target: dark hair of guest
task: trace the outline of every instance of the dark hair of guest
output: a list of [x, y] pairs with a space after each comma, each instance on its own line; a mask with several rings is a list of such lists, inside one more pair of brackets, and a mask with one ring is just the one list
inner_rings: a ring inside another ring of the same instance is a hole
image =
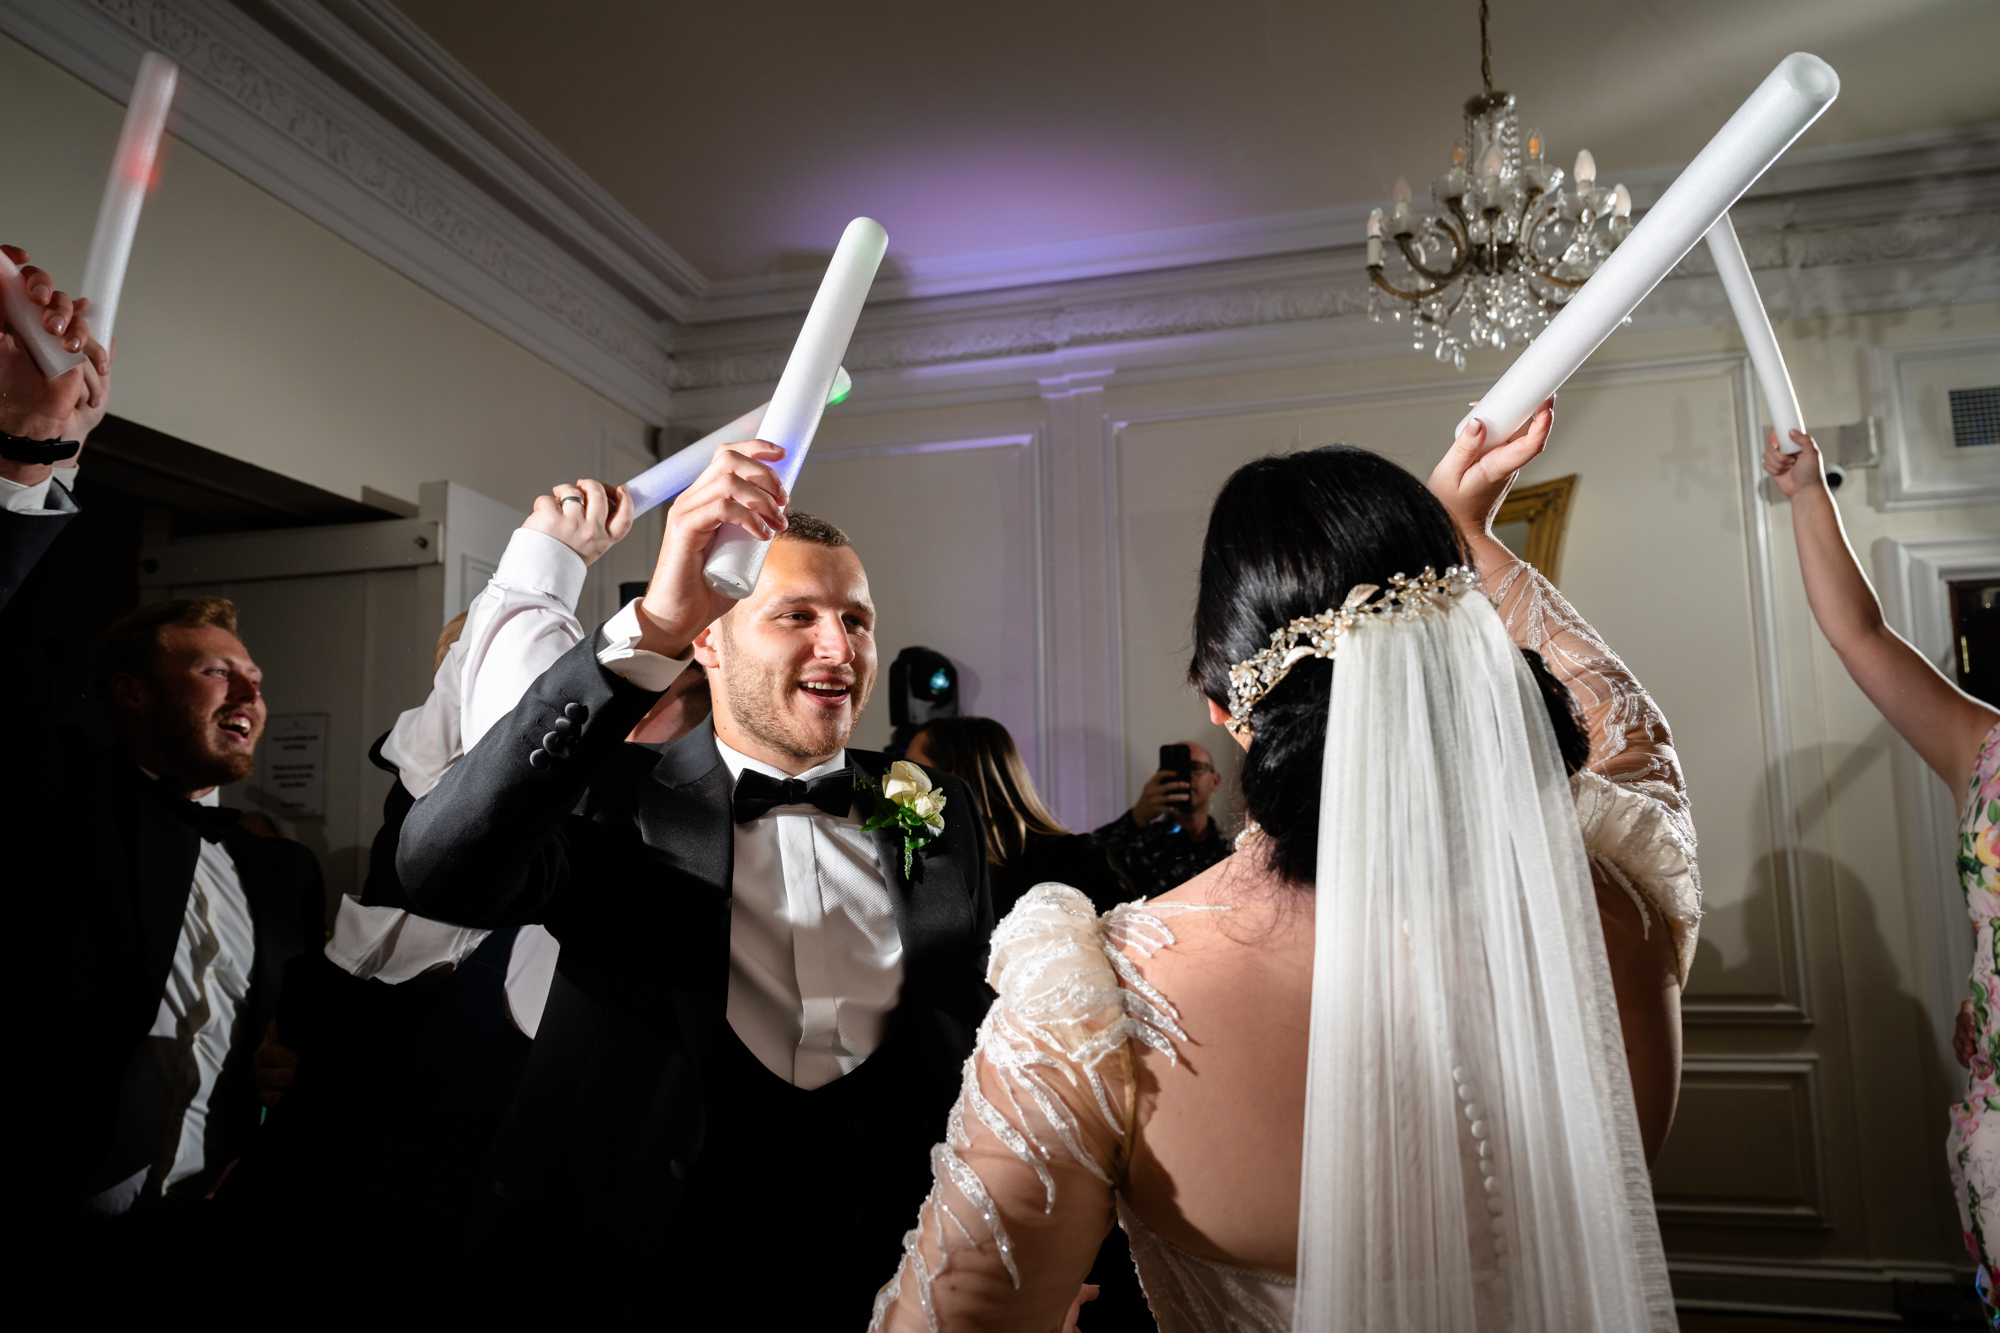
[[986, 842], [988, 861], [995, 866], [1006, 866], [1022, 854], [1031, 835], [1061, 837], [1069, 834], [1042, 802], [1009, 731], [995, 719], [973, 716], [957, 716], [932, 720], [917, 733], [932, 764], [963, 781], [982, 810], [990, 835]]
[[[1388, 586], [1391, 576], [1469, 563], [1447, 511], [1416, 477], [1389, 460], [1357, 447], [1334, 446], [1251, 462], [1229, 477], [1215, 500], [1202, 552], [1189, 679], [1200, 693], [1227, 708], [1229, 667], [1268, 647], [1273, 631], [1293, 620], [1339, 606], [1357, 583]], [[1270, 867], [1290, 881], [1309, 885], [1314, 879], [1325, 728], [1334, 663], [1308, 657], [1259, 703], [1250, 719], [1254, 735], [1239, 777], [1248, 812], [1263, 829]], [[1527, 654], [1571, 772], [1587, 758], [1588, 743], [1569, 695], [1536, 654]]]
[[106, 630], [95, 647], [92, 678], [100, 699], [111, 700], [111, 683], [117, 675], [127, 674], [154, 682], [161, 650], [160, 633], [167, 628], [219, 628], [233, 635], [239, 633], [236, 609], [232, 601], [217, 596], [163, 601], [143, 606], [123, 616]]

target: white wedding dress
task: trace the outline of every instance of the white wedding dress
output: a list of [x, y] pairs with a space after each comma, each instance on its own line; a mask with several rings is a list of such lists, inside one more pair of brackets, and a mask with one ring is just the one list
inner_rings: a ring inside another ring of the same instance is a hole
[[[1146, 980], [1147, 961], [1176, 946], [1175, 929], [1191, 915], [1232, 909], [1184, 902], [1131, 903], [1098, 916], [1082, 893], [1046, 883], [1026, 895], [995, 932], [989, 978], [1000, 996], [983, 1024], [943, 1141], [933, 1149], [934, 1186], [905, 1242], [903, 1261], [878, 1298], [872, 1329], [1056, 1328], [1076, 1289], [1076, 1248], [1092, 1252], [1110, 1211], [1128, 1234], [1134, 1262], [1161, 1333], [1286, 1333], [1294, 1328], [1297, 1276], [1234, 1265], [1175, 1246], [1135, 1213], [1122, 1188], [1143, 1123], [1135, 1054], [1142, 1046], [1172, 1057], [1189, 1039], [1172, 999]], [[1683, 980], [1694, 949], [1700, 894], [1685, 788], [1663, 716], [1623, 664], [1539, 574], [1519, 562], [1487, 578], [1513, 642], [1537, 648], [1583, 704], [1593, 741], [1590, 767], [1570, 781], [1590, 877], [1632, 896], [1648, 927], [1672, 932]], [[1620, 1327], [1672, 1328], [1673, 1315], [1641, 1164], [1630, 1195], [1649, 1215], [1626, 1227], [1631, 1293]], [[1511, 1298], [1496, 1271], [1505, 1248], [1495, 1239], [1475, 1266], [1477, 1328], [1518, 1325], [1502, 1308]], [[1424, 1325], [1379, 1317], [1338, 1321], [1339, 1327]], [[1197, 1032], [1192, 1039], [1211, 1044], [1227, 1037]], [[1628, 1088], [1620, 1114], [1631, 1120]], [[1634, 1175], [1629, 1148], [1622, 1173]]]

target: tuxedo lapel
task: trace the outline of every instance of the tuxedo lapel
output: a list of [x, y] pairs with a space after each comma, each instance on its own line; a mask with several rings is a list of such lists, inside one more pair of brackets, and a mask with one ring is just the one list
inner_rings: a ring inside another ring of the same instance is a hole
[[138, 954], [138, 967], [126, 1021], [139, 1024], [140, 1033], [152, 1025], [170, 971], [192, 886], [200, 840], [193, 830], [170, 812], [144, 775], [121, 756], [110, 760], [130, 770], [121, 784], [131, 812], [130, 867], [131, 904]]
[[647, 783], [636, 816], [650, 865], [668, 872], [657, 878], [679, 896], [666, 913], [677, 925], [660, 943], [671, 959], [672, 996], [683, 1035], [701, 1068], [711, 1069], [716, 1041], [726, 1023], [734, 846], [730, 775], [716, 748], [712, 720], [708, 720], [664, 750]]
[[[970, 889], [962, 869], [950, 853], [948, 837], [941, 835], [928, 840], [915, 854], [912, 876], [903, 875], [904, 841], [902, 829], [892, 826], [875, 832], [885, 880], [891, 887], [900, 939], [904, 950], [905, 987], [924, 992], [959, 956], [973, 924]], [[878, 787], [891, 761], [879, 752], [849, 750], [850, 759], [858, 774]], [[865, 819], [872, 810], [872, 796], [857, 789], [858, 813]], [[944, 819], [977, 818], [976, 811], [947, 807]]]

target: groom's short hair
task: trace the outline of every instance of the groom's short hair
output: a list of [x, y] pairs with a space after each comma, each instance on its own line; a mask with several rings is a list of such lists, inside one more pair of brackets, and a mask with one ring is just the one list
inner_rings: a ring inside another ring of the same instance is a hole
[[775, 540], [795, 540], [830, 548], [851, 548], [852, 544], [847, 534], [835, 525], [805, 512], [793, 511], [787, 513], [787, 526]]

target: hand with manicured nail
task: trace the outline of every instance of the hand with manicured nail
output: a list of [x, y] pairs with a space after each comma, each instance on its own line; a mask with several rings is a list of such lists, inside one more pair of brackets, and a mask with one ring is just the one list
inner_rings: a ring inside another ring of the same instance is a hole
[[1469, 420], [1429, 479], [1427, 486], [1445, 507], [1468, 546], [1492, 539], [1492, 522], [1520, 470], [1544, 450], [1553, 422], [1554, 398], [1550, 398], [1506, 443], [1487, 449], [1484, 423], [1475, 417]]
[[[0, 431], [30, 440], [83, 440], [103, 416], [108, 404], [109, 355], [89, 334], [88, 299], [73, 298], [56, 287], [45, 271], [27, 265], [28, 253], [18, 247], [0, 246], [21, 269], [30, 302], [40, 309], [45, 329], [61, 338], [66, 350], [83, 352], [87, 361], [56, 377], [46, 377], [22, 341], [0, 322]], [[31, 486], [49, 477], [50, 465], [21, 463], [0, 459], [0, 477]]]

